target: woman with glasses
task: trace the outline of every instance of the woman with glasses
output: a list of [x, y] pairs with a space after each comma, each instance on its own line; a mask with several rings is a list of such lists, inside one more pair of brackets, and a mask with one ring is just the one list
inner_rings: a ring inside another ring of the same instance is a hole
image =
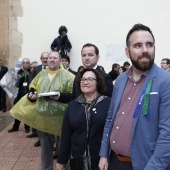
[[[77, 80], [78, 86], [81, 91], [81, 95], [76, 99], [69, 103], [68, 108], [64, 116], [62, 127], [62, 131], [60, 145], [60, 151], [59, 156], [57, 162], [57, 170], [63, 170], [69, 159], [71, 155], [73, 158], [84, 155], [87, 150], [87, 144], [89, 147], [89, 151], [91, 163], [91, 170], [99, 170], [98, 166], [99, 160], [99, 153], [104, 126], [108, 111], [110, 103], [110, 98], [104, 95], [106, 90], [106, 86], [103, 79], [97, 70], [86, 68], [78, 75]], [[87, 127], [87, 120], [89, 125]], [[87, 129], [89, 126], [89, 131]], [[87, 131], [88, 131], [88, 135], [87, 136]]]

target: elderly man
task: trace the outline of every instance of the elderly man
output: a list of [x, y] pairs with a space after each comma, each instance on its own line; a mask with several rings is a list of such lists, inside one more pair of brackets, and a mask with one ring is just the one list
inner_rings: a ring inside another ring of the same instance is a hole
[[[58, 52], [54, 51], [49, 54], [48, 61], [48, 68], [40, 72], [33, 80], [30, 85], [30, 92], [27, 99], [26, 95], [19, 104], [12, 108], [10, 112], [13, 116], [29, 124], [30, 126], [35, 128], [40, 131], [39, 134], [42, 150], [41, 154], [41, 158], [42, 170], [53, 170], [53, 158], [54, 136], [52, 135], [60, 136], [61, 130], [61, 126], [64, 113], [67, 107], [68, 101], [62, 100], [62, 95], [70, 95], [71, 97], [74, 75], [63, 68], [60, 68], [61, 59]], [[40, 96], [41, 93], [41, 98]]]
[[[29, 70], [30, 63], [30, 59], [28, 58], [24, 58], [22, 61], [22, 68], [18, 73], [20, 72], [21, 76], [21, 78], [17, 81], [16, 86], [17, 88], [18, 86], [18, 93], [16, 98], [14, 102], [15, 105], [24, 95], [28, 93], [29, 89], [29, 82], [30, 68]], [[17, 119], [16, 120], [15, 118], [14, 123], [12, 128], [8, 130], [8, 133], [11, 133], [19, 130], [19, 126], [21, 121]], [[24, 124], [26, 134], [27, 133], [31, 132], [30, 131], [30, 127], [26, 124]]]
[[[100, 154], [101, 158], [99, 164], [100, 170], [107, 170], [109, 160], [109, 170], [170, 170], [170, 116], [169, 112], [170, 108], [170, 75], [161, 69], [154, 63], [155, 53], [155, 39], [152, 32], [149, 27], [141, 24], [135, 24], [127, 35], [126, 42], [126, 53], [132, 63], [132, 67], [129, 68], [128, 71], [120, 75], [117, 79], [114, 87], [114, 91], [105, 125]], [[112, 152], [109, 154], [110, 147]]]

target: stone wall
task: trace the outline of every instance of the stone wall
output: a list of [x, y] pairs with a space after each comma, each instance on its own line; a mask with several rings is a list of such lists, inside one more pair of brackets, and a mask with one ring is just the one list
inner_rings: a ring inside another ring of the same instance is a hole
[[[23, 11], [21, 5], [21, 1], [19, 0], [0, 0], [0, 57], [2, 60], [2, 64], [8, 67], [9, 68], [11, 68], [15, 66], [15, 61], [17, 61], [21, 56], [22, 35], [18, 30], [17, 17], [21, 17], [23, 15]], [[11, 104], [10, 99], [7, 98], [7, 110], [9, 110], [12, 106], [12, 102]]]
[[19, 0], [0, 0], [0, 43], [0, 57], [2, 58], [3, 62], [3, 64], [10, 68], [15, 66], [15, 61], [22, 56], [21, 55], [22, 35], [18, 30], [17, 17], [19, 17], [23, 16], [23, 10], [21, 6], [21, 1]]
[[9, 26], [8, 25], [8, 1], [4, 0], [0, 0], [0, 58], [2, 59], [3, 63], [3, 64], [8, 65], [7, 62], [8, 64], [9, 49], [8, 38], [9, 40], [8, 30]]

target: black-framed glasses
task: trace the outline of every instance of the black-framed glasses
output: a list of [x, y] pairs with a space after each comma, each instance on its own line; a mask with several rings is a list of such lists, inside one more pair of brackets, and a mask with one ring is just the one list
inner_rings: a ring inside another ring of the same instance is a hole
[[80, 82], [83, 83], [86, 81], [90, 84], [95, 80], [97, 79], [90, 77], [86, 78], [82, 77], [81, 79], [80, 77]]

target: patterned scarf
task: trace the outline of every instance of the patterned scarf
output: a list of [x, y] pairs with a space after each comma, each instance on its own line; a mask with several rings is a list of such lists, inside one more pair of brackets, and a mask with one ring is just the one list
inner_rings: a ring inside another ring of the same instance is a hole
[[97, 94], [97, 95], [92, 101], [88, 102], [86, 100], [83, 94], [81, 94], [76, 100], [77, 102], [83, 104], [85, 106], [85, 110], [87, 122], [87, 130], [89, 130], [90, 120], [90, 112], [91, 110], [96, 104], [97, 103], [103, 100], [106, 96], [102, 96], [101, 94]]

